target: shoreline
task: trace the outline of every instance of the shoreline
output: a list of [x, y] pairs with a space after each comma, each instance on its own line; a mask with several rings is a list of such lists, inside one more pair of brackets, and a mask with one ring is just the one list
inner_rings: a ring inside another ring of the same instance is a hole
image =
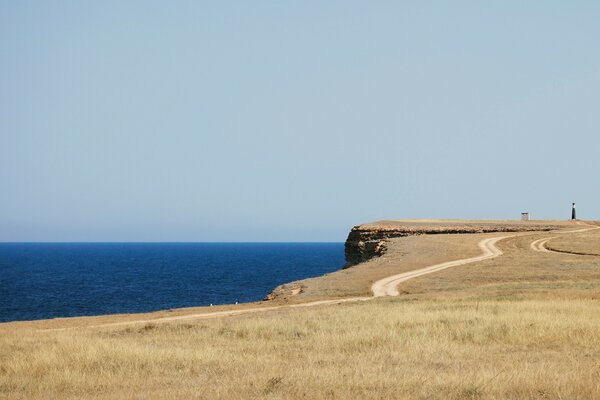
[[[348, 297], [359, 298], [365, 298], [371, 296], [370, 292], [351, 293], [340, 293], [332, 294], [325, 290], [307, 296], [306, 284], [313, 285], [318, 282], [354, 269], [361, 266], [369, 268], [369, 263], [379, 263], [383, 254], [379, 254], [375, 258], [355, 265], [351, 268], [342, 269], [319, 276], [286, 283], [278, 286], [269, 293], [266, 298], [260, 301], [235, 304], [226, 304], [211, 306], [185, 307], [173, 309], [159, 310], [150, 312], [105, 314], [89, 316], [60, 317], [47, 319], [10, 321], [0, 323], [0, 328], [5, 328], [36, 325], [65, 325], [77, 326], [121, 324], [124, 319], [128, 323], [151, 319], [158, 322], [176, 319], [185, 319], [186, 315], [195, 314], [213, 314], [217, 317], [242, 313], [247, 313], [249, 309], [260, 311], [288, 306], [293, 307], [299, 307], [306, 303], [318, 301], [331, 303], [349, 301]], [[422, 238], [426, 236], [434, 237], [457, 236], [467, 235], [477, 240], [481, 235], [502, 232], [525, 232], [533, 234], [555, 229], [562, 229], [573, 226], [573, 222], [557, 221], [536, 221], [524, 224], [519, 221], [488, 221], [487, 225], [494, 224], [497, 230], [481, 229], [482, 221], [459, 221], [463, 225], [471, 225], [471, 232], [467, 233], [458, 230], [456, 225], [451, 223], [445, 232], [439, 226], [435, 227], [435, 234], [421, 233], [419, 229], [431, 230], [431, 220], [427, 220], [425, 228], [414, 228], [414, 224], [422, 224], [426, 222], [413, 220], [406, 223], [402, 221], [379, 222], [355, 226], [349, 235], [358, 227], [370, 229], [386, 234], [398, 227], [390, 229], [391, 223], [410, 224], [409, 228], [418, 233], [393, 237], [385, 237], [386, 244], [401, 238]], [[448, 221], [437, 221], [438, 225], [448, 225]], [[510, 229], [522, 228], [520, 230], [506, 230], [508, 224]], [[447, 235], [437, 235], [440, 233], [447, 233]], [[379, 228], [385, 226], [384, 230]], [[540, 229], [543, 225], [544, 231]]]

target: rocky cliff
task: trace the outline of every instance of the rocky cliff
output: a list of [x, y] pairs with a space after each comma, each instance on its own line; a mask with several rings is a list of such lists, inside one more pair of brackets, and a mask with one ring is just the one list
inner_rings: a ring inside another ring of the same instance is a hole
[[483, 221], [479, 222], [421, 221], [380, 221], [374, 223], [359, 225], [352, 228], [345, 243], [345, 255], [346, 263], [345, 268], [364, 262], [384, 254], [387, 249], [386, 244], [387, 239], [414, 235], [435, 234], [467, 234], [497, 232], [512, 232], [547, 231], [560, 228], [564, 228], [564, 224], [552, 224], [531, 221], [523, 222], [516, 221], [508, 222]]

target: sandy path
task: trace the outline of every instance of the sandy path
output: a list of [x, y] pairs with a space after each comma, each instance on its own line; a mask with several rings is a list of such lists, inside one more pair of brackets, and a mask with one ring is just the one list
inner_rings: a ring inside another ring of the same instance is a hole
[[[558, 236], [553, 236], [545, 238], [534, 240], [530, 245], [530, 248], [535, 251], [540, 252], [551, 253], [551, 252], [555, 253], [559, 253], [563, 254], [569, 252], [565, 252], [549, 249], [545, 247], [545, 246], [548, 241], [557, 237]], [[578, 224], [588, 226], [588, 228], [583, 228], [575, 230], [563, 231], [558, 231], [555, 233], [566, 234], [584, 232], [597, 229], [600, 229], [600, 227], [583, 223], [578, 221]], [[571, 254], [578, 254], [576, 253], [568, 253]]]
[[534, 241], [530, 244], [530, 248], [535, 251], [540, 252], [551, 252], [545, 246], [546, 242], [547, 242], [551, 239], [555, 238], [557, 236], [553, 236], [553, 237], [538, 239]]
[[[190, 314], [186, 315], [140, 320], [118, 322], [94, 325], [89, 327], [108, 327], [128, 325], [140, 323], [158, 323], [196, 319], [210, 319], [228, 316], [240, 315], [286, 309], [308, 307], [322, 305], [340, 304], [347, 302], [365, 301], [373, 299], [373, 297], [354, 297], [350, 298], [325, 300], [296, 304], [265, 307], [248, 308], [244, 309]], [[59, 330], [69, 328], [56, 328]]]
[[[522, 233], [482, 239], [478, 244], [482, 252], [480, 256], [450, 261], [390, 276], [374, 282], [371, 287], [373, 297], [355, 297], [340, 299], [323, 300], [304, 303], [284, 305], [248, 308], [243, 309], [196, 313], [170, 317], [161, 317], [148, 319], [116, 322], [94, 325], [89, 327], [107, 327], [122, 326], [134, 324], [158, 323], [196, 319], [210, 319], [222, 317], [248, 314], [278, 310], [337, 304], [349, 302], [366, 301], [385, 296], [399, 296], [397, 287], [401, 283], [427, 274], [434, 273], [449, 268], [468, 264], [498, 257], [504, 253], [495, 245], [498, 241], [510, 237], [523, 235]], [[530, 248], [539, 252], [552, 252], [543, 245], [556, 236], [539, 239], [532, 242]], [[583, 223], [579, 223], [589, 227], [568, 231], [555, 231], [561, 234], [583, 232], [600, 228], [599, 226], [593, 226]], [[57, 328], [49, 330], [61, 330], [70, 328]]]
[[503, 239], [514, 235], [503, 236], [483, 239], [477, 244], [483, 252], [483, 254], [475, 257], [451, 261], [395, 275], [376, 281], [371, 287], [374, 297], [391, 296], [399, 296], [397, 286], [401, 283], [414, 278], [442, 270], [448, 268], [467, 264], [493, 258], [499, 256], [504, 253], [495, 246], [496, 242]]
[[375, 282], [371, 288], [373, 293], [373, 297], [354, 297], [341, 299], [323, 300], [304, 303], [285, 305], [261, 307], [222, 311], [197, 313], [178, 316], [139, 320], [118, 322], [94, 325], [92, 327], [111, 327], [135, 324], [173, 322], [194, 319], [210, 319], [228, 316], [240, 315], [286, 309], [309, 307], [323, 305], [339, 304], [349, 302], [366, 301], [385, 296], [399, 296], [397, 286], [402, 282], [412, 279], [448, 268], [481, 261], [499, 256], [504, 253], [496, 247], [496, 243], [501, 240], [516, 235], [506, 235], [504, 236], [483, 239], [478, 244], [483, 253], [479, 256], [451, 261], [446, 262], [391, 276]]

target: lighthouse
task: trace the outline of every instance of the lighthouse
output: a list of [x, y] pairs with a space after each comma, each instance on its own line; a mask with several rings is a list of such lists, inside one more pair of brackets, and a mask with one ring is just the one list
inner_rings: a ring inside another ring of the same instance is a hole
[[576, 212], [575, 203], [572, 203], [572, 209], [571, 220], [576, 220]]

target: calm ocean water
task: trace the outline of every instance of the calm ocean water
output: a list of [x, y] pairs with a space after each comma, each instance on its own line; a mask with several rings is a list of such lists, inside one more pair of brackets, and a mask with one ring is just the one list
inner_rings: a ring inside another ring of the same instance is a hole
[[260, 300], [279, 284], [308, 277], [316, 276], [340, 269], [344, 263], [344, 243], [0, 243], [0, 321], [27, 320], [59, 317], [152, 311], [171, 308], [254, 301]]

